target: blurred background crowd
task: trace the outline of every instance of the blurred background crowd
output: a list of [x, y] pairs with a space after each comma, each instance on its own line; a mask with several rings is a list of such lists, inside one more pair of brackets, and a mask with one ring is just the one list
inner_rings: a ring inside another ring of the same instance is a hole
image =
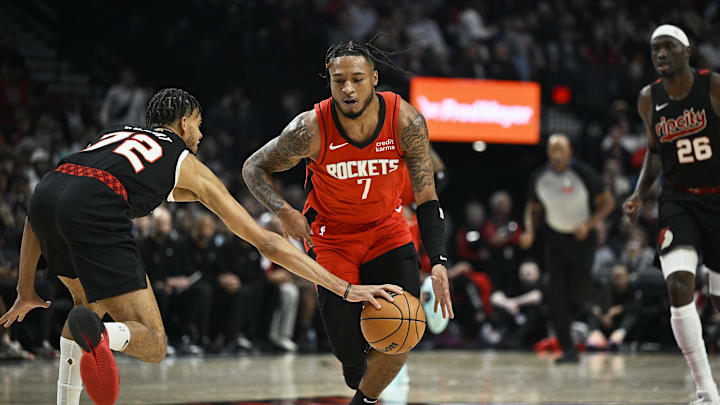
[[[14, 303], [20, 240], [28, 200], [37, 181], [65, 155], [82, 148], [109, 124], [144, 125], [146, 102], [153, 91], [166, 86], [182, 87], [199, 97], [204, 109], [203, 139], [198, 156], [217, 173], [237, 198], [262, 225], [277, 229], [272, 216], [248, 194], [239, 171], [245, 159], [264, 142], [277, 135], [292, 117], [330, 94], [320, 76], [328, 44], [345, 40], [365, 40], [382, 31], [376, 46], [394, 52], [392, 60], [415, 75], [532, 81], [542, 84], [542, 140], [555, 131], [569, 135], [576, 155], [599, 171], [617, 201], [616, 211], [596, 228], [598, 244], [593, 274], [595, 288], [591, 302], [572, 326], [577, 345], [594, 350], [662, 350], [673, 346], [663, 276], [654, 266], [657, 208], [654, 198], [647, 201], [637, 226], [622, 217], [620, 203], [632, 192], [645, 151], [644, 129], [634, 106], [639, 89], [655, 79], [649, 52], [649, 35], [659, 23], [676, 23], [691, 37], [694, 67], [720, 68], [720, 0], [637, 1], [601, 0], [401, 0], [265, 0], [146, 2], [62, 2], [29, 0], [0, 2], [0, 313]], [[315, 307], [314, 287], [264, 259], [250, 246], [236, 238], [206, 210], [190, 203], [158, 207], [151, 216], [135, 221], [135, 234], [163, 315], [171, 347], [178, 354], [296, 351], [312, 352], [329, 350]], [[556, 348], [548, 315], [548, 287], [540, 239], [529, 251], [519, 248], [522, 218], [530, 173], [545, 162], [544, 144], [529, 146], [490, 145], [480, 154], [466, 144], [434, 144], [451, 178], [440, 197], [451, 217], [448, 243], [453, 254], [449, 273], [457, 318], [442, 335], [427, 334], [421, 348], [445, 347], [552, 350]], [[24, 323], [0, 332], [0, 360], [56, 356], [59, 331], [72, 304], [66, 291], [54, 280], [44, 280], [41, 260], [37, 283], [41, 295], [54, 301], [50, 310], [34, 311]], [[277, 177], [286, 199], [300, 209], [304, 203], [302, 166]], [[707, 324], [705, 342], [715, 351], [720, 334], [699, 277], [698, 305]], [[408, 98], [409, 75], [380, 66], [380, 90], [392, 90]]]

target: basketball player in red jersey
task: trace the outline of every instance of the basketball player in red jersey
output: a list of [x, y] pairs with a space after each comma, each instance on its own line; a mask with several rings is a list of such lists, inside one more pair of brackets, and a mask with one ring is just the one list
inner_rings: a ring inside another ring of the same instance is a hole
[[[315, 105], [314, 109], [301, 113], [281, 133], [251, 156], [243, 167], [244, 178], [251, 192], [280, 219], [284, 233], [293, 238], [304, 240], [309, 253], [322, 265], [351, 284], [381, 279], [399, 285], [417, 297], [419, 293], [419, 275], [417, 257], [402, 210], [400, 195], [403, 189], [406, 166], [411, 179], [423, 243], [432, 261], [432, 281], [436, 298], [435, 312], [440, 308], [444, 316], [453, 317], [447, 278], [444, 215], [436, 194], [427, 128], [424, 118], [417, 110], [394, 93], [374, 91], [378, 82], [377, 61], [396, 67], [382, 51], [373, 46], [372, 40], [368, 43], [345, 42], [336, 44], [328, 49], [325, 60], [325, 74], [329, 82], [331, 97]], [[390, 383], [406, 361], [409, 353], [390, 355], [371, 349], [362, 336], [359, 321], [362, 305], [345, 302], [318, 286], [318, 306], [335, 355], [341, 361], [346, 384], [357, 391], [350, 405], [374, 403], [385, 387]], [[306, 188], [308, 195], [303, 214], [293, 209], [278, 193], [273, 185], [272, 173], [287, 170], [302, 160], [306, 158]]]
[[662, 174], [662, 189], [659, 199], [659, 237], [657, 248], [670, 299], [671, 325], [676, 340], [690, 368], [697, 390], [697, 398], [691, 405], [720, 405], [720, 396], [712, 376], [702, 335], [701, 323], [694, 302], [695, 273], [701, 256], [704, 265], [710, 269], [709, 290], [714, 308], [720, 309], [720, 174], [720, 75], [703, 70], [692, 69], [689, 63], [690, 51], [688, 38], [682, 30], [672, 25], [662, 25], [653, 32], [651, 39], [652, 61], [660, 79], [642, 89], [637, 102], [638, 111], [647, 127], [648, 148], [635, 192], [625, 201], [624, 210], [632, 221], [636, 221], [645, 196], [656, 179]]

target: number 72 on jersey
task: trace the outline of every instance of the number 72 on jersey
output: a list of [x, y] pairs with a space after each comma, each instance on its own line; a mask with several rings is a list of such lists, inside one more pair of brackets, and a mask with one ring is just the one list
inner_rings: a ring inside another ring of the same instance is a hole
[[138, 155], [140, 155], [147, 163], [152, 164], [163, 156], [163, 150], [161, 146], [157, 141], [147, 134], [129, 131], [121, 131], [104, 135], [98, 142], [85, 148], [82, 152], [91, 151], [117, 142], [124, 141], [112, 151], [112, 152], [125, 157], [132, 166], [136, 174], [145, 169], [145, 166]]

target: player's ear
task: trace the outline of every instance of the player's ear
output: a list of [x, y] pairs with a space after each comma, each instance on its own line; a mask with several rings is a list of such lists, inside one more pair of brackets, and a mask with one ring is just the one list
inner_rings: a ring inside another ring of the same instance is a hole
[[372, 82], [373, 86], [377, 86], [378, 82], [379, 75], [377, 70], [374, 70], [373, 73], [372, 78]]
[[187, 116], [184, 116], [180, 118], [179, 126], [181, 130], [183, 133], [178, 135], [184, 135], [184, 134], [187, 130], [188, 123], [188, 119]]

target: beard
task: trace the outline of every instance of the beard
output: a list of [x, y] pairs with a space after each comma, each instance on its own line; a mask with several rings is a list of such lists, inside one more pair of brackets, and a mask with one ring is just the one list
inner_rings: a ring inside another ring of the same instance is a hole
[[[337, 108], [343, 116], [349, 119], [356, 119], [361, 116], [372, 101], [375, 94], [374, 88], [370, 95], [364, 101], [361, 109], [357, 112], [348, 112], [344, 111], [342, 107]], [[342, 102], [340, 102], [333, 97], [334, 101], [340, 106]]]

